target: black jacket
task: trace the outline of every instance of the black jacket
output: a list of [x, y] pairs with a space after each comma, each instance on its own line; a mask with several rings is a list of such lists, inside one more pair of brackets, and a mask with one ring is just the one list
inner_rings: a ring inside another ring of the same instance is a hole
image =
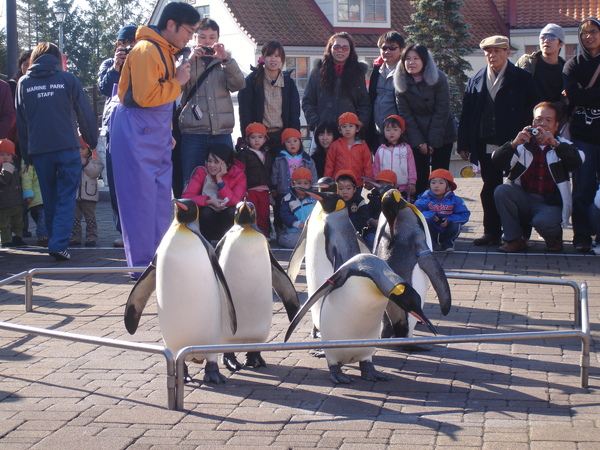
[[[600, 63], [600, 54], [593, 57], [585, 50], [579, 33], [580, 53], [566, 63], [563, 69], [563, 80], [570, 108], [575, 108], [572, 113], [572, 122], [570, 127], [571, 137], [598, 146], [600, 139], [600, 89], [600, 75], [591, 88], [587, 87]], [[600, 20], [593, 18], [588, 18], [583, 23], [591, 20], [600, 27]]]
[[78, 149], [80, 145], [77, 126], [89, 148], [95, 149], [97, 145], [98, 128], [95, 115], [77, 77], [71, 73], [61, 70], [60, 62], [54, 55], [46, 54], [37, 59], [24, 76], [19, 79], [17, 91], [17, 123], [20, 147], [23, 160], [28, 164], [30, 155], [47, 153], [69, 149]]
[[[534, 106], [539, 102], [539, 95], [531, 74], [509, 62], [502, 81], [502, 85], [497, 93], [494, 104], [495, 116], [495, 124], [497, 140], [496, 145], [501, 145], [512, 139], [528, 124], [532, 122]], [[463, 99], [463, 104], [458, 131], [458, 151], [470, 151], [472, 163], [477, 163], [479, 151], [485, 152], [485, 147], [478, 143], [479, 130], [484, 101], [488, 93], [486, 85], [486, 67], [476, 73], [469, 81]]]
[[[263, 123], [265, 98], [263, 85], [255, 87], [257, 73], [257, 69], [252, 66], [252, 72], [245, 78], [246, 87], [238, 93], [239, 114], [241, 133], [244, 137], [246, 127], [253, 122]], [[300, 131], [300, 103], [299, 94], [295, 83], [291, 76], [293, 70], [282, 71], [284, 79], [284, 86], [282, 90], [282, 110], [281, 115], [283, 124], [283, 128], [294, 128]]]

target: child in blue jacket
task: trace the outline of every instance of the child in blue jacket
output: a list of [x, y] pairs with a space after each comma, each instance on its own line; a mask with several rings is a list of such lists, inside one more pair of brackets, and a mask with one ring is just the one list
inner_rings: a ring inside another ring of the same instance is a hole
[[443, 250], [447, 252], [454, 252], [455, 240], [459, 235], [463, 225], [469, 221], [470, 213], [461, 197], [456, 196], [453, 191], [457, 188], [452, 175], [448, 170], [442, 169], [436, 169], [429, 175], [429, 190], [425, 191], [414, 204], [420, 210], [427, 221], [434, 246], [440, 245]]
[[280, 216], [283, 223], [287, 230], [280, 235], [278, 242], [283, 248], [294, 248], [301, 234], [305, 223], [316, 203], [316, 199], [310, 196], [306, 192], [294, 188], [299, 187], [309, 189], [312, 184], [312, 174], [310, 170], [304, 167], [300, 167], [293, 171], [290, 191], [283, 197], [280, 212]]

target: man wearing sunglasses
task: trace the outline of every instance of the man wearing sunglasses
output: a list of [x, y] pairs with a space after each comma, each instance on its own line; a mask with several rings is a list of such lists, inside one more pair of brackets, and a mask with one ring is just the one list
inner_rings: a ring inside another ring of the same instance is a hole
[[565, 34], [562, 28], [556, 24], [550, 23], [541, 30], [539, 38], [540, 46], [540, 50], [531, 54], [524, 55], [519, 59], [515, 65], [526, 70], [532, 74], [540, 95], [541, 100], [545, 101], [558, 102], [563, 99], [562, 94], [563, 87], [562, 72], [565, 60], [559, 56], [561, 50], [564, 45], [565, 38]]
[[373, 118], [367, 131], [369, 146], [374, 153], [380, 144], [380, 136], [382, 132], [383, 121], [391, 115], [398, 114], [395, 99], [395, 93], [393, 79], [394, 74], [405, 44], [404, 38], [396, 31], [389, 31], [378, 38], [378, 46], [380, 50], [380, 56], [374, 62], [373, 70], [370, 78], [369, 89], [369, 95], [373, 111]]

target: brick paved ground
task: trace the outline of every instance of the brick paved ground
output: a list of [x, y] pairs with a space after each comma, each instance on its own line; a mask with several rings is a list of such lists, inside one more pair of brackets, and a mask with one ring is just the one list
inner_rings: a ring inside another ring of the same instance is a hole
[[[229, 376], [226, 385], [185, 387], [185, 412], [166, 410], [165, 360], [159, 356], [0, 331], [0, 447], [5, 448], [173, 448], [179, 446], [305, 448], [341, 448], [345, 449], [470, 447], [492, 449], [595, 449], [600, 447], [600, 405], [598, 357], [592, 346], [589, 389], [579, 388], [580, 341], [525, 341], [508, 343], [437, 345], [428, 353], [409, 353], [380, 349], [373, 360], [379, 369], [395, 376], [393, 381], [376, 383], [359, 380], [356, 365], [345, 369], [358, 380], [350, 386], [334, 387], [329, 380], [325, 362], [302, 351], [264, 354], [269, 367], [258, 371], [245, 370]], [[161, 344], [155, 301], [149, 303], [136, 336], [129, 336], [122, 325], [123, 307], [132, 285], [122, 274], [44, 275], [35, 278], [34, 312], [24, 313], [24, 283], [0, 287], [0, 320], [9, 322], [104, 337]], [[452, 280], [453, 306], [449, 316], [442, 317], [432, 293], [425, 311], [444, 335], [536, 330], [568, 330], [573, 324], [573, 292], [563, 287]], [[459, 190], [474, 214], [454, 254], [437, 254], [446, 271], [566, 279], [589, 283], [593, 338], [598, 336], [600, 278], [598, 257], [573, 254], [570, 244], [565, 254], [545, 255], [543, 243], [534, 235], [534, 244], [527, 254], [506, 255], [471, 246], [472, 239], [481, 233], [481, 211], [477, 203], [480, 179], [458, 180]], [[107, 201], [99, 203], [100, 249], [73, 249], [71, 263], [57, 263], [37, 249], [1, 251], [0, 256], [0, 278], [34, 267], [124, 266], [124, 251], [110, 247], [116, 235], [111, 225]], [[276, 303], [271, 341], [281, 341], [287, 325], [281, 303]], [[305, 320], [291, 340], [308, 340], [309, 322]], [[285, 263], [290, 252], [277, 251], [278, 258]], [[419, 336], [429, 335], [423, 328], [416, 328]]]

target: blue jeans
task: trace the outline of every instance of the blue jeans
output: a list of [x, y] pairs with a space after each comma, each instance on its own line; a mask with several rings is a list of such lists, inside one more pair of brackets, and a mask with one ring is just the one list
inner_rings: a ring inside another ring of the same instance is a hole
[[78, 148], [71, 149], [35, 155], [31, 156], [37, 174], [44, 203], [44, 213], [47, 232], [50, 237], [48, 248], [49, 252], [61, 252], [67, 249], [74, 222], [76, 197], [81, 178], [82, 166]]
[[43, 205], [37, 205], [39, 206], [32, 207], [29, 211], [32, 217], [36, 224], [36, 237], [41, 238], [47, 237], [48, 233], [46, 229], [45, 221], [45, 217]]
[[585, 154], [585, 161], [573, 174], [573, 208], [572, 219], [574, 235], [573, 240], [574, 244], [582, 243], [587, 244], [591, 244], [591, 236], [593, 232], [589, 215], [589, 211], [594, 199], [595, 193], [598, 187], [598, 173], [600, 173], [600, 145], [595, 145], [577, 140], [573, 138], [573, 144]]
[[233, 142], [230, 134], [217, 135], [205, 134], [183, 134], [181, 141], [181, 161], [184, 186], [188, 182], [194, 169], [199, 166], [204, 166], [208, 152], [208, 147], [212, 144], [224, 144], [229, 145], [233, 150]]
[[450, 248], [454, 248], [455, 244], [454, 242], [460, 233], [463, 224], [452, 222], [446, 226], [442, 232], [438, 231], [432, 224], [428, 224], [431, 237], [434, 245], [439, 242], [443, 249], [446, 250]]

